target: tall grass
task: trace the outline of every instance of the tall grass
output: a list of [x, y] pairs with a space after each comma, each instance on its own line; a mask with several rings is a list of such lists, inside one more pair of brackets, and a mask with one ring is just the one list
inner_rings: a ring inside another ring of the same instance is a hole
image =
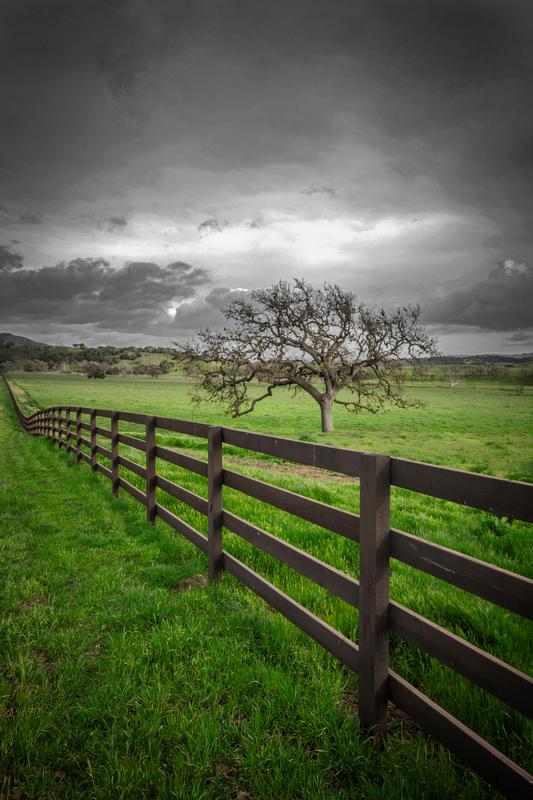
[[[4, 432], [4, 474], [15, 490], [5, 489], [14, 539], [5, 552], [24, 552], [23, 562], [9, 556], [9, 575], [33, 572], [39, 588], [20, 590], [7, 650], [12, 655], [19, 629], [33, 607], [43, 612], [43, 603], [19, 598], [40, 596], [44, 568], [46, 613], [32, 620], [30, 640], [57, 632], [50, 607], [63, 610], [72, 642], [90, 628], [94, 645], [111, 635], [113, 656], [108, 661], [98, 648], [93, 658], [109, 699], [117, 739], [106, 726], [91, 738], [98, 754], [85, 763], [88, 741], [74, 746], [79, 770], [73, 779], [57, 779], [74, 796], [104, 796], [110, 780], [137, 793], [116, 796], [235, 797], [240, 790], [258, 797], [475, 797], [492, 795], [475, 776], [457, 766], [442, 747], [398, 724], [384, 752], [375, 754], [359, 729], [353, 706], [357, 679], [227, 575], [220, 585], [173, 593], [180, 580], [205, 571], [204, 558], [160, 522], [153, 528], [142, 523], [143, 509], [128, 498], [112, 499], [108, 481], [45, 442], [12, 431], [12, 414]], [[277, 401], [275, 428], [267, 413], [244, 419], [249, 427], [386, 452], [375, 444], [396, 440], [400, 455], [462, 466], [455, 452], [477, 452], [485, 439], [502, 443], [501, 449], [487, 445], [495, 474], [510, 474], [520, 446], [533, 432], [531, 402], [495, 389], [479, 399], [474, 390], [461, 402], [455, 388], [433, 391], [424, 410], [392, 411], [379, 417], [338, 415], [338, 433], [325, 437], [311, 433], [314, 408], [285, 397]], [[531, 670], [531, 625], [514, 615], [397, 562], [392, 562], [391, 594], [396, 599], [522, 670]], [[532, 574], [529, 526], [400, 490], [393, 490], [393, 525], [523, 574]], [[531, 769], [531, 726], [516, 713], [437, 662], [393, 636], [391, 654], [392, 667], [513, 758]], [[16, 380], [26, 406], [70, 403], [141, 411], [228, 423], [214, 408], [190, 408], [183, 383], [110, 378], [96, 385], [76, 378], [34, 376]], [[223, 504], [229, 509], [357, 578], [357, 544], [227, 489]], [[358, 612], [225, 530], [224, 547], [351, 638], [357, 639]], [[225, 461], [240, 471], [343, 508], [358, 511], [357, 483], [309, 470], [288, 469], [274, 460], [226, 447]], [[206, 480], [159, 460], [157, 472], [205, 496]], [[63, 704], [69, 681], [50, 683], [41, 664], [47, 690], [41, 698], [44, 719], [58, 720], [49, 703]], [[205, 533], [205, 518], [161, 492], [158, 500]], [[160, 442], [202, 456], [205, 442], [161, 432]], [[86, 662], [76, 663], [76, 646], [63, 652], [66, 671], [79, 679]], [[19, 755], [41, 765], [41, 743], [21, 745]], [[169, 743], [168, 713], [179, 731], [190, 723], [192, 742], [185, 736]], [[167, 782], [178, 774], [187, 777], [183, 795]], [[73, 694], [82, 717], [95, 701]], [[20, 766], [10, 768], [9, 787], [20, 784]], [[23, 673], [15, 672], [14, 683], [19, 688], [28, 668], [26, 647]], [[222, 758], [214, 743], [220, 736], [231, 758]], [[133, 718], [144, 732], [140, 739], [129, 733]], [[11, 471], [6, 456], [15, 453], [18, 470]], [[142, 453], [124, 450], [127, 457], [142, 462]], [[163, 762], [156, 752], [161, 737], [165, 742]], [[27, 491], [45, 480], [45, 493]], [[497, 427], [481, 414], [491, 408]], [[77, 623], [69, 616], [74, 595]], [[149, 663], [141, 656], [149, 641]], [[130, 473], [128, 479], [142, 487], [142, 481]], [[32, 517], [46, 520], [43, 531]], [[64, 584], [70, 579], [75, 588], [69, 593]], [[7, 723], [8, 737], [18, 723]], [[455, 451], [442, 444], [454, 440]], [[94, 624], [103, 619], [97, 637]], [[193, 713], [187, 693], [195, 698]]]

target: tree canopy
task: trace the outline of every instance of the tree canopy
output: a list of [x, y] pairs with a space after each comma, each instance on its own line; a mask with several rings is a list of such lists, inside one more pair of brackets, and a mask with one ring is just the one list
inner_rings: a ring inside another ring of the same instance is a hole
[[[406, 358], [412, 363], [436, 353], [436, 341], [428, 335], [419, 323], [419, 306], [404, 306], [391, 312], [366, 306], [352, 293], [334, 284], [327, 284], [317, 289], [299, 278], [291, 282], [281, 281], [269, 288], [252, 290], [248, 298], [235, 299], [223, 312], [230, 324], [222, 330], [201, 330], [193, 341], [177, 346], [177, 356], [189, 373], [195, 377], [197, 387], [196, 400], [204, 398], [224, 402], [229, 413], [235, 417], [250, 413], [278, 387], [286, 387], [309, 394], [320, 405], [322, 431], [333, 431], [333, 406], [338, 404], [353, 412], [367, 411], [375, 413], [388, 402], [401, 406], [409, 404], [400, 390], [403, 380], [402, 363]], [[259, 384], [261, 388], [250, 391], [253, 384]]]

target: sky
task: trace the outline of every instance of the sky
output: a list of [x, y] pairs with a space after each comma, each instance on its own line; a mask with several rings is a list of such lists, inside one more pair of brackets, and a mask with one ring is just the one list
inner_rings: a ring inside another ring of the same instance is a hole
[[384, 307], [420, 303], [422, 319], [445, 353], [533, 352], [533, 4], [528, 0], [261, 0], [4, 0], [0, 14], [0, 329], [51, 343], [169, 345], [202, 327], [223, 325], [223, 308], [236, 293], [300, 276], [318, 287], [328, 280], [354, 292], [364, 303]]

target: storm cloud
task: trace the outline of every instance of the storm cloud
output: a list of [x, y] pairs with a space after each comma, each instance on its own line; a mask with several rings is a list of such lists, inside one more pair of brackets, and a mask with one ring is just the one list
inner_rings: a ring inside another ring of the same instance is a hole
[[8, 269], [0, 271], [0, 313], [4, 323], [17, 325], [29, 320], [37, 325], [52, 319], [57, 326], [89, 325], [111, 331], [169, 335], [172, 327], [170, 309], [185, 301], [194, 300], [198, 287], [206, 287], [210, 281], [207, 271], [182, 262], [177, 262], [162, 266], [148, 262], [131, 262], [118, 269], [112, 267], [103, 259], [79, 258], [72, 261], [38, 269]]
[[125, 218], [117, 216], [112, 216], [105, 220], [104, 225], [108, 231], [120, 230], [127, 226], [127, 221]]
[[0, 245], [0, 273], [5, 272], [5, 273], [20, 269], [23, 267], [23, 260], [20, 254], [13, 252], [12, 248], [8, 245]]
[[[502, 331], [499, 347], [505, 349], [517, 330], [504, 328], [504, 312], [491, 304], [492, 288], [501, 279], [501, 292], [509, 288], [502, 275], [490, 277], [510, 256], [518, 264], [533, 265], [533, 47], [533, 6], [526, 0], [377, 0], [373, 3], [239, 0], [167, 2], [163, 0], [95, 0], [89, 3], [8, 0], [2, 6], [0, 57], [4, 123], [0, 129], [0, 176], [7, 213], [2, 216], [5, 243], [17, 238], [26, 264], [38, 272], [41, 264], [71, 263], [85, 253], [121, 272], [125, 262], [158, 264], [181, 261], [209, 271], [216, 286], [252, 288], [297, 274], [319, 284], [325, 275], [371, 301], [386, 305], [427, 299], [430, 315], [446, 334], [447, 326]], [[481, 311], [461, 303], [460, 296], [472, 287], [482, 292]]]
[[[478, 281], [469, 285], [453, 291], [428, 306], [425, 311], [425, 319], [432, 323], [441, 324], [462, 325], [488, 331], [508, 331], [516, 328], [529, 329], [533, 332], [533, 270], [523, 262], [517, 262], [512, 259], [506, 259]], [[525, 341], [528, 337], [523, 333], [519, 335], [515, 334], [509, 338], [513, 341]]]

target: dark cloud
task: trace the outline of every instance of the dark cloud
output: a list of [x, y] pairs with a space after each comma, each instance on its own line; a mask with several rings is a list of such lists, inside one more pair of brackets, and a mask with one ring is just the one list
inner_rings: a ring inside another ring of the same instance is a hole
[[27, 212], [22, 212], [19, 216], [19, 221], [26, 224], [33, 225], [38, 225], [42, 224], [43, 220], [41, 213], [30, 212], [26, 211]]
[[205, 297], [205, 302], [212, 307], [222, 312], [228, 305], [232, 301], [236, 299], [245, 297], [247, 293], [246, 289], [235, 288], [237, 289], [232, 289], [225, 287], [219, 286], [213, 288]]
[[184, 304], [177, 309], [174, 321], [175, 332], [181, 336], [194, 334], [200, 328], [219, 328], [228, 323], [223, 313], [231, 301], [247, 296], [246, 290], [238, 288], [234, 289], [223, 286], [214, 286], [206, 295], [196, 298], [193, 302]]
[[118, 229], [123, 229], [127, 226], [128, 222], [124, 217], [117, 216], [113, 216], [106, 219], [104, 225], [107, 230], [112, 232]]
[[533, 330], [527, 331], [516, 332], [506, 337], [508, 342], [519, 343], [528, 343], [533, 341]]
[[323, 183], [316, 181], [305, 188], [301, 190], [300, 194], [306, 195], [310, 196], [316, 194], [325, 194], [330, 196], [334, 196], [336, 192], [335, 188], [332, 183]]
[[220, 220], [216, 218], [205, 219], [198, 227], [198, 230], [201, 236], [205, 236], [209, 235], [213, 233], [220, 233], [230, 224], [226, 221]]
[[93, 324], [98, 328], [110, 331], [152, 332], [169, 327], [170, 319], [166, 311], [171, 304], [194, 298], [198, 288], [204, 287], [210, 282], [207, 270], [182, 262], [175, 262], [162, 267], [152, 262], [130, 262], [120, 269], [114, 269], [103, 259], [79, 258], [72, 261], [38, 269], [20, 269], [16, 267], [0, 273], [0, 312], [5, 324], [26, 322], [30, 325], [49, 320], [65, 325], [78, 325]]
[[[326, 6], [319, 0], [295, 0], [289, 4], [280, 0], [222, 0], [218, 3], [98, 0], [90, 4], [66, 2], [13, 2], [6, 4], [4, 53], [6, 78], [12, 82], [30, 73], [34, 83], [23, 88], [37, 99], [41, 83], [49, 76], [77, 75], [85, 90], [75, 97], [74, 115], [81, 124], [67, 125], [63, 110], [37, 103], [42, 118], [17, 130], [24, 141], [50, 156], [63, 152], [67, 135], [90, 137], [96, 124], [94, 102], [100, 101], [100, 114], [108, 129], [107, 143], [93, 135], [95, 151], [86, 144], [82, 160], [119, 154], [126, 129], [99, 95], [98, 75], [108, 80], [114, 92], [122, 97], [120, 110], [136, 120], [135, 132], [144, 134], [127, 148], [141, 149], [146, 134], [148, 147], [173, 145], [176, 156], [183, 157], [183, 143], [187, 143], [187, 158], [197, 143], [196, 157], [234, 164], [304, 160], [313, 163], [328, 144], [347, 137], [385, 147], [396, 169], [435, 173], [453, 194], [470, 195], [491, 161], [493, 176], [482, 181], [495, 192], [499, 174], [520, 173], [518, 162], [531, 168], [531, 130], [532, 8], [528, 2], [487, 0], [377, 0], [369, 5], [342, 0]], [[29, 122], [30, 103], [11, 111], [11, 122]], [[13, 142], [13, 124], [3, 132]], [[160, 122], [157, 132], [150, 127], [151, 118]], [[7, 92], [8, 103], [18, 95]], [[478, 181], [466, 180], [473, 171]], [[92, 69], [94, 82], [86, 83]]]
[[[199, 246], [214, 244], [227, 219], [252, 220], [254, 229], [267, 220], [338, 214], [367, 223], [412, 215], [445, 216], [457, 222], [446, 241], [397, 237], [379, 251], [381, 290], [391, 293], [391, 281], [409, 291], [433, 284], [451, 265], [496, 263], [514, 251], [528, 264], [533, 264], [533, 47], [533, 4], [528, 0], [384, 0], [372, 2], [305, 0], [217, 0], [216, 4], [197, 0], [91, 0], [90, 4], [68, 0], [5, 0], [0, 11], [0, 73], [3, 119], [0, 129], [0, 175], [11, 229], [3, 241], [16, 235], [34, 264], [61, 260], [60, 243], [68, 253], [77, 253], [79, 229], [87, 223], [88, 241], [107, 240], [92, 253], [110, 253], [108, 230], [116, 233], [112, 252], [135, 231], [140, 258], [154, 258], [148, 239], [165, 235], [171, 219], [186, 230], [202, 219]], [[492, 307], [497, 319], [492, 328], [503, 329], [505, 314], [491, 294], [509, 290], [504, 274], [479, 281], [480, 307], [462, 304], [460, 291], [432, 304], [439, 319], [479, 319], [486, 325]], [[267, 249], [254, 260], [224, 253], [209, 264], [224, 271], [223, 283], [240, 284], [240, 276], [263, 269], [260, 280], [268, 283]], [[463, 246], [459, 227], [464, 223], [476, 240]], [[397, 276], [389, 265], [400, 254], [407, 267]], [[42, 225], [33, 214], [20, 209], [45, 209]], [[352, 251], [355, 265], [364, 262], [355, 244]], [[179, 306], [176, 321], [194, 310]], [[86, 268], [87, 285], [94, 281], [94, 268]], [[313, 179], [327, 174], [332, 182]]]
[[[439, 300], [426, 305], [424, 315], [427, 322], [434, 324], [444, 324], [466, 326], [489, 331], [515, 331], [519, 328], [533, 329], [533, 271], [525, 262], [518, 262], [512, 259], [506, 259], [479, 281], [463, 288], [454, 290]], [[513, 336], [521, 335], [515, 332]]]
[[5, 245], [0, 245], [0, 273], [6, 272], [10, 272], [21, 269], [23, 266], [23, 258], [18, 254], [13, 252], [9, 246]]

